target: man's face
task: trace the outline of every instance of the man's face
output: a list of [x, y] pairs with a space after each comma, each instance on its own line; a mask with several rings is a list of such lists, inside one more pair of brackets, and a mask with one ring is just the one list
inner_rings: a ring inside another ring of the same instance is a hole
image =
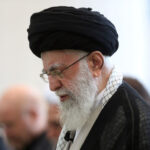
[[[56, 78], [49, 76], [49, 82], [51, 90], [55, 91], [58, 96], [60, 97], [61, 105], [60, 104], [62, 121], [66, 126], [69, 130], [73, 130], [77, 128], [77, 127], [81, 127], [85, 122], [89, 116], [92, 110], [91, 111], [97, 92], [97, 87], [94, 79], [88, 67], [86, 60], [82, 60], [82, 62], [76, 64], [64, 72], [64, 75], [62, 79]], [[72, 63], [76, 60], [79, 59], [79, 56], [71, 54], [69, 55], [70, 54], [65, 55], [62, 51], [50, 51], [52, 52], [47, 52], [42, 55], [43, 64], [45, 70], [49, 68], [49, 66], [53, 66], [55, 64], [59, 64], [61, 67], [61, 64], [65, 64], [65, 66], [66, 66]]]
[[[66, 52], [62, 50], [60, 51], [56, 50], [58, 51], [51, 51], [43, 53], [41, 57], [42, 57], [43, 63], [44, 68], [43, 68], [47, 73], [50, 70], [56, 71], [59, 70], [61, 71], [62, 70], [66, 67], [71, 64], [78, 59], [77, 55], [74, 56], [69, 53], [64, 53]], [[67, 89], [70, 83], [70, 81], [72, 81], [77, 74], [78, 73], [79, 63], [77, 63], [71, 67], [63, 72], [63, 76], [64, 77], [60, 78], [56, 76], [54, 78], [51, 74], [48, 79], [49, 79], [49, 84], [51, 91], [57, 92], [56, 91], [59, 89], [63, 87]], [[60, 98], [61, 101], [64, 101], [68, 99], [69, 98], [68, 95], [61, 95]]]
[[23, 118], [22, 114], [18, 112], [12, 108], [10, 108], [2, 112], [0, 112], [0, 122], [4, 125], [4, 129], [6, 133], [7, 138], [10, 145], [13, 148], [17, 150], [21, 150], [24, 145], [29, 142], [30, 136], [29, 131], [27, 127], [24, 119]]

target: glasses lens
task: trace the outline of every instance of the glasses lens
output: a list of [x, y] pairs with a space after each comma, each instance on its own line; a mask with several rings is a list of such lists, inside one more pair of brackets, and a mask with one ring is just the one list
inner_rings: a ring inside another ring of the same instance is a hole
[[57, 69], [55, 68], [51, 68], [46, 74], [45, 70], [40, 76], [45, 82], [49, 82], [48, 76], [56, 77], [61, 78], [63, 78], [63, 72], [75, 64], [89, 55], [91, 53], [88, 53], [88, 54], [82, 57], [71, 64], [66, 67], [62, 70]]
[[51, 75], [54, 77], [61, 77], [62, 75], [61, 71], [59, 70], [53, 70], [55, 71], [51, 71], [50, 74]]

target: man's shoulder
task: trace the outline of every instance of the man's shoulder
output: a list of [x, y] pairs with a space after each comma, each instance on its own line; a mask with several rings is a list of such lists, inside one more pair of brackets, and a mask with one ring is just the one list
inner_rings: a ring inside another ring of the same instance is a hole
[[[86, 149], [92, 149], [93, 146], [96, 145], [95, 149], [114, 149], [114, 146], [116, 150], [121, 149], [131, 149], [130, 145], [133, 145], [136, 150], [140, 147], [149, 146], [150, 130], [147, 128], [149, 127], [150, 119], [150, 108], [138, 93], [127, 84], [126, 83], [122, 83], [116, 92], [110, 99], [103, 109], [100, 113], [93, 126], [82, 148], [82, 150]], [[144, 130], [145, 135], [143, 137], [142, 134]], [[115, 143], [119, 143], [119, 144], [116, 148], [115, 145], [117, 144]], [[143, 142], [147, 142], [146, 144]], [[100, 146], [100, 148], [96, 147]], [[95, 139], [94, 141], [92, 140]]]
[[50, 142], [46, 136], [46, 133], [45, 132], [40, 135], [36, 137], [37, 138], [33, 140], [32, 143], [31, 143], [27, 146], [25, 150], [51, 150], [52, 148], [51, 142]]
[[[114, 99], [112, 98], [116, 99], [120, 99], [121, 103], [124, 105], [129, 105], [127, 106], [132, 105], [129, 107], [134, 107], [136, 109], [144, 108], [150, 108], [150, 106], [147, 104], [146, 99], [145, 101], [138, 92], [127, 83], [125, 82], [123, 82], [120, 86], [117, 91], [114, 95], [115, 96], [111, 98]], [[148, 109], [148, 110], [146, 109], [147, 112], [149, 110], [150, 112], [150, 109]]]

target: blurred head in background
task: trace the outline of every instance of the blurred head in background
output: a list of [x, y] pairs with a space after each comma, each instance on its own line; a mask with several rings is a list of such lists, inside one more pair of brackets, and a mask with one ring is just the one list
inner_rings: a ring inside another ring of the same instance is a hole
[[6, 134], [9, 143], [14, 149], [19, 150], [23, 149], [24, 146], [30, 143], [33, 139], [39, 135], [44, 131], [45, 131], [47, 123], [47, 111], [46, 107], [45, 102], [40, 94], [35, 90], [29, 87], [21, 85], [17, 85], [10, 88], [4, 92], [1, 98], [0, 103], [0, 121], [4, 126], [4, 127]]

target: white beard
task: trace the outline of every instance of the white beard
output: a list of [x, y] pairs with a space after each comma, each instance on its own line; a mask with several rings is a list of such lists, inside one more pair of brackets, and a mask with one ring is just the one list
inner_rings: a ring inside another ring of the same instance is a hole
[[94, 104], [96, 95], [98, 90], [96, 85], [96, 81], [93, 78], [88, 66], [87, 62], [83, 60], [82, 63], [80, 61], [80, 69], [76, 79], [73, 80], [68, 87], [68, 89], [62, 88], [57, 91], [56, 92], [57, 95], [65, 94], [69, 95], [70, 99], [60, 103], [61, 116], [61, 120], [63, 124], [65, 124], [66, 129], [69, 130], [75, 130], [82, 127], [88, 119], [90, 114], [91, 114], [92, 108]]

